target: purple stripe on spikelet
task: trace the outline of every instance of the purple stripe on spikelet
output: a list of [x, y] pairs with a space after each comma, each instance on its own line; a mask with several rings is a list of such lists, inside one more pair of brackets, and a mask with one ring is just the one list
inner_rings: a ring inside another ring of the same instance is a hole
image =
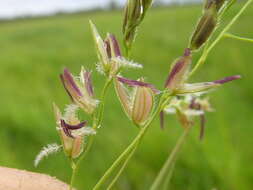
[[178, 72], [180, 72], [184, 66], [185, 62], [183, 61], [178, 61], [174, 66], [172, 69], [172, 70], [169, 75], [166, 81], [165, 86], [166, 88], [171, 82], [171, 80], [172, 82]]
[[155, 86], [149, 83], [146, 83], [141, 81], [133, 80], [122, 77], [120, 77], [118, 76], [117, 78], [119, 82], [126, 84], [129, 86], [133, 87], [137, 86], [150, 88], [154, 93], [159, 93], [160, 91], [154, 87]]
[[161, 111], [159, 115], [160, 119], [160, 125], [161, 129], [164, 129], [164, 111]]
[[[181, 57], [180, 60], [177, 61], [170, 72], [165, 84], [165, 87], [168, 87], [174, 79], [179, 72], [183, 69], [186, 63], [184, 59], [183, 61]], [[184, 57], [189, 57], [191, 55], [191, 51], [190, 48], [186, 48], [184, 52], [184, 56], [183, 54]]]
[[82, 96], [82, 94], [80, 90], [76, 84], [73, 78], [73, 77], [67, 68], [64, 69], [63, 79], [67, 81], [70, 85], [73, 90], [80, 96]]
[[105, 39], [104, 42], [107, 54], [108, 57], [111, 58], [111, 49], [109, 39]]
[[184, 52], [184, 56], [188, 57], [189, 56], [191, 55], [191, 49], [190, 48], [186, 48]]
[[63, 120], [61, 120], [61, 126], [66, 136], [71, 137], [69, 138], [74, 138], [74, 137], [71, 133], [69, 129], [65, 126], [65, 121]]
[[201, 110], [201, 105], [200, 104], [196, 102], [196, 98], [192, 98], [191, 102], [189, 106], [190, 109], [195, 110]]
[[206, 119], [204, 114], [200, 115], [200, 136], [199, 137], [201, 141], [204, 137], [205, 131], [205, 129]]
[[239, 75], [236, 75], [232, 76], [226, 77], [220, 80], [213, 81], [213, 83], [218, 84], [222, 84], [235, 80], [239, 79], [242, 77]]
[[71, 125], [67, 123], [63, 120], [61, 120], [61, 125], [63, 125], [65, 129], [66, 128], [69, 130], [76, 130], [81, 128], [87, 125], [87, 121], [80, 122], [79, 124], [75, 125]]
[[66, 87], [66, 85], [64, 81], [64, 78], [62, 74], [60, 74], [60, 78], [64, 88], [71, 99], [73, 102], [74, 100], [70, 93]]
[[93, 96], [94, 94], [94, 92], [92, 83], [91, 78], [91, 72], [87, 71], [85, 71], [84, 76], [85, 82], [85, 86], [87, 91], [89, 95], [89, 96]]
[[113, 50], [116, 57], [117, 57], [121, 56], [121, 52], [120, 49], [119, 44], [115, 36], [116, 35], [110, 34], [109, 35], [109, 36], [112, 42], [113, 46]]

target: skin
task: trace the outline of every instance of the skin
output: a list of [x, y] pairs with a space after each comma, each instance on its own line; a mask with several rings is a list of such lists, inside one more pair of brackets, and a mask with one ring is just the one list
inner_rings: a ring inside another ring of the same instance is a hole
[[53, 177], [43, 174], [36, 173], [27, 171], [10, 168], [2, 167], [0, 167], [0, 189], [7, 190], [59, 190], [68, 190], [68, 185], [60, 181]]

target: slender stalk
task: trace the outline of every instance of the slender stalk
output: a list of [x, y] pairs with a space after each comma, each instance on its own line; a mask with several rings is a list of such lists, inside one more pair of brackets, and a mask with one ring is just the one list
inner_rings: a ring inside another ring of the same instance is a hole
[[98, 121], [95, 126], [95, 129], [100, 126], [101, 122], [102, 122], [104, 110], [105, 100], [106, 94], [110, 85], [112, 82], [112, 78], [109, 78], [105, 83], [105, 84], [101, 93], [100, 102], [100, 107], [98, 113]]
[[117, 181], [120, 176], [126, 167], [128, 163], [132, 157], [136, 150], [139, 144], [140, 143], [137, 143], [132, 151], [128, 156], [122, 166], [119, 171], [114, 178], [107, 188], [107, 190], [111, 190], [111, 189]]
[[146, 128], [142, 128], [136, 137], [132, 142], [124, 151], [114, 162], [110, 167], [104, 174], [97, 183], [94, 187], [93, 190], [97, 190], [100, 189], [100, 188], [109, 177], [114, 170], [115, 169], [119, 166], [123, 159], [125, 159], [131, 152], [134, 148], [136, 144], [146, 131], [148, 127], [144, 127]]
[[242, 37], [228, 33], [226, 33], [225, 32], [224, 37], [229, 38], [230, 38], [243, 41], [249, 42], [253, 43], [253, 39]]
[[248, 0], [240, 10], [226, 26], [220, 33], [217, 37], [211, 44], [203, 53], [199, 59], [197, 63], [193, 69], [190, 74], [191, 77], [205, 61], [207, 57], [210, 52], [217, 44], [223, 37], [224, 35], [231, 27], [237, 20], [246, 9], [252, 2], [253, 0]]
[[69, 188], [69, 190], [72, 190], [73, 188], [73, 186], [76, 174], [77, 170], [76, 164], [75, 163], [73, 159], [71, 159], [71, 164], [72, 172]]
[[[102, 91], [100, 99], [101, 104], [98, 112], [98, 116], [93, 115], [93, 128], [96, 129], [101, 124], [103, 116], [104, 108], [105, 97], [109, 87], [112, 81], [112, 79], [108, 79], [105, 83], [105, 84]], [[73, 184], [78, 170], [82, 161], [86, 156], [90, 149], [94, 141], [94, 136], [91, 136], [86, 147], [84, 151], [77, 161], [76, 163], [72, 160], [71, 159], [72, 174], [70, 184], [70, 190], [72, 190]]]
[[93, 190], [97, 190], [100, 189], [100, 188], [110, 176], [113, 171], [118, 167], [123, 160], [127, 158], [129, 159], [135, 154], [131, 154], [132, 150], [135, 148], [136, 144], [140, 143], [142, 139], [145, 134], [158, 113], [160, 112], [171, 98], [171, 96], [170, 96], [164, 100], [162, 94], [162, 96], [159, 102], [158, 106], [156, 110], [151, 117], [140, 130], [138, 134], [135, 138], [131, 143], [123, 152], [114, 162], [110, 167], [104, 174], [97, 183], [94, 187]]
[[150, 189], [151, 190], [159, 190], [160, 187], [164, 180], [164, 179], [170, 170], [171, 170], [173, 165], [176, 160], [177, 156], [181, 149], [183, 144], [186, 139], [186, 138], [189, 133], [191, 127], [189, 127], [185, 129], [182, 135], [177, 142], [176, 146], [175, 146], [165, 163], [157, 176]]
[[169, 188], [170, 182], [173, 175], [174, 170], [175, 166], [175, 163], [173, 163], [171, 167], [171, 169], [168, 174], [166, 178], [163, 186], [163, 190], [168, 190]]

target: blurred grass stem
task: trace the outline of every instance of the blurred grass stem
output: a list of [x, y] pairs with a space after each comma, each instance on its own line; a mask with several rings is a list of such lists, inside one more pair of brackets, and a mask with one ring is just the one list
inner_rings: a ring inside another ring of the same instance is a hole
[[72, 173], [70, 183], [69, 190], [72, 190], [73, 188], [73, 186], [76, 174], [77, 170], [77, 166], [73, 159], [70, 160], [72, 171]]
[[[177, 156], [181, 149], [188, 135], [191, 128], [192, 127], [187, 127], [189, 128], [186, 128], [181, 136], [178, 140], [176, 145], [170, 154], [156, 178], [151, 187], [150, 190], [159, 190], [164, 181], [166, 176], [168, 175], [172, 175], [173, 166], [176, 160]], [[166, 182], [169, 183], [169, 181]]]
[[173, 163], [169, 172], [170, 173], [168, 173], [166, 178], [162, 189], [165, 190], [169, 190], [169, 187], [171, 179], [172, 178], [175, 166], [175, 163]]
[[249, 42], [253, 43], [253, 39], [242, 37], [228, 33], [224, 34], [224, 37], [229, 38], [230, 38], [243, 41], [248, 42]]
[[107, 188], [107, 190], [111, 190], [114, 185], [117, 181], [120, 176], [126, 167], [128, 163], [132, 157], [136, 150], [139, 144], [140, 143], [137, 143], [131, 152], [126, 159], [122, 166], [119, 170], [115, 177], [114, 177], [112, 181]]

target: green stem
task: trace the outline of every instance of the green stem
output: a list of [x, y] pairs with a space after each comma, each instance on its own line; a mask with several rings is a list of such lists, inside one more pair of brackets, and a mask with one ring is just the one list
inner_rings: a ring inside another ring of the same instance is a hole
[[186, 138], [189, 133], [191, 127], [187, 127], [189, 128], [185, 129], [182, 135], [179, 139], [176, 145], [169, 156], [162, 168], [157, 176], [150, 189], [151, 190], [158, 190], [162, 183], [163, 183], [164, 179], [166, 176], [166, 174], [168, 174], [172, 168], [173, 165], [176, 160], [178, 154], [181, 149], [181, 148], [183, 144], [186, 139]]
[[73, 188], [73, 186], [76, 174], [77, 170], [77, 168], [75, 162], [74, 163], [73, 159], [71, 159], [71, 163], [72, 173], [70, 183], [69, 190], [72, 190]]
[[120, 176], [126, 167], [128, 163], [132, 157], [136, 150], [139, 144], [140, 143], [137, 143], [134, 148], [128, 156], [120, 169], [116, 175], [113, 179], [111, 183], [109, 185], [107, 189], [107, 190], [111, 190], [111, 189], [117, 181]]
[[151, 117], [144, 125], [140, 130], [138, 134], [135, 138], [131, 143], [123, 152], [114, 162], [110, 167], [104, 174], [97, 183], [94, 187], [93, 190], [97, 190], [100, 189], [100, 188], [110, 176], [113, 171], [119, 166], [122, 161], [126, 158], [130, 159], [134, 154], [131, 154], [132, 151], [138, 143], [139, 144], [153, 121], [154, 120], [156, 115], [162, 110], [165, 104], [170, 100], [171, 96], [168, 98], [164, 100], [162, 94], [162, 96], [159, 102], [158, 106], [156, 110]]
[[[102, 91], [100, 99], [101, 104], [98, 112], [98, 116], [96, 117], [94, 114], [93, 123], [93, 128], [96, 129], [101, 124], [103, 116], [104, 108], [104, 103], [106, 94], [110, 85], [112, 81], [112, 79], [108, 79], [105, 83], [105, 84]], [[85, 158], [91, 147], [94, 141], [94, 136], [91, 136], [86, 147], [84, 151], [75, 164], [73, 160], [71, 160], [71, 163], [73, 167], [73, 163], [75, 167], [74, 168], [72, 167], [72, 173], [70, 185], [70, 190], [72, 190], [73, 185], [77, 172], [79, 168], [80, 164], [84, 158]], [[97, 118], [99, 119], [96, 119]]]
[[163, 186], [163, 190], [168, 190], [169, 188], [170, 182], [173, 175], [174, 170], [175, 166], [175, 163], [173, 163], [171, 167], [171, 169], [168, 174], [166, 178]]
[[103, 88], [100, 99], [100, 106], [98, 114], [98, 121], [95, 126], [95, 129], [100, 126], [101, 122], [102, 122], [104, 110], [105, 100], [106, 94], [110, 85], [112, 81], [112, 78], [111, 78], [107, 79], [107, 80]]
[[242, 37], [228, 33], [226, 33], [225, 32], [224, 37], [229, 38], [230, 38], [243, 41], [249, 42], [253, 43], [253, 39]]
[[248, 0], [240, 10], [226, 26], [220, 33], [210, 46], [204, 51], [197, 63], [191, 72], [190, 75], [191, 77], [198, 69], [206, 60], [206, 59], [210, 52], [217, 44], [223, 37], [224, 35], [231, 27], [237, 20], [246, 9], [252, 2], [253, 0]]
[[100, 189], [100, 188], [109, 177], [114, 170], [115, 169], [119, 166], [123, 159], [125, 159], [131, 152], [135, 146], [136, 144], [141, 138], [145, 133], [147, 129], [147, 127], [145, 127], [141, 129], [137, 136], [132, 142], [124, 151], [114, 162], [101, 178], [94, 187], [93, 190], [97, 190]]

